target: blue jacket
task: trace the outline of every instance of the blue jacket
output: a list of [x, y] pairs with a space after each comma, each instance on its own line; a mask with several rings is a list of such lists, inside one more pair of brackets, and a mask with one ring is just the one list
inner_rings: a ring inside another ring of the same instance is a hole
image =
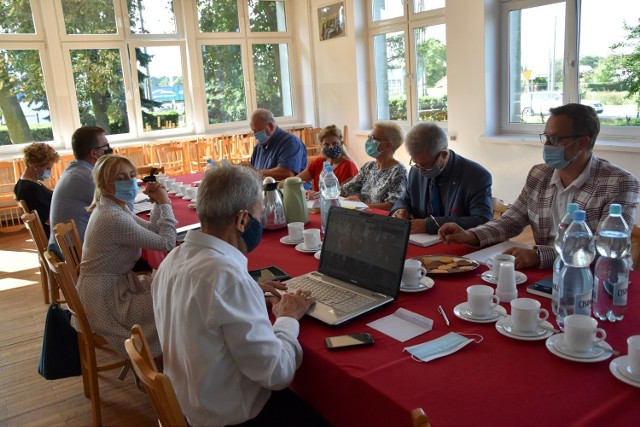
[[[435, 178], [440, 190], [441, 200], [444, 216], [434, 216], [437, 222], [441, 225], [447, 222], [455, 222], [465, 229], [471, 228], [489, 221], [493, 217], [491, 194], [492, 176], [484, 167], [459, 155], [449, 149], [449, 158], [447, 164], [441, 174]], [[422, 177], [417, 169], [412, 167], [409, 173], [408, 185], [402, 196], [394, 204], [391, 213], [399, 209], [406, 209], [411, 216], [420, 219], [427, 218], [430, 214], [427, 210], [427, 198], [429, 194], [429, 179]], [[437, 231], [437, 226], [431, 221], [427, 221], [427, 233], [434, 235]]]
[[275, 132], [268, 141], [266, 146], [258, 144], [254, 147], [251, 159], [251, 163], [255, 168], [259, 170], [275, 168], [279, 166], [292, 171], [296, 175], [307, 167], [307, 156], [306, 147], [296, 135], [282, 130], [281, 128], [277, 127]]

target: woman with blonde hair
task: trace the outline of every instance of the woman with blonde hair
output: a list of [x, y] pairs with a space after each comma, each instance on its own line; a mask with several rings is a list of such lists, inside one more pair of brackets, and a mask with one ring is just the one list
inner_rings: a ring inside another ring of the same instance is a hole
[[154, 321], [152, 297], [150, 290], [151, 276], [137, 275], [131, 270], [140, 257], [142, 248], [168, 252], [174, 248], [176, 241], [176, 222], [166, 190], [158, 183], [148, 182], [144, 192], [154, 203], [149, 222], [133, 214], [126, 204], [134, 200], [138, 192], [135, 166], [126, 157], [115, 155], [106, 155], [99, 158], [93, 170], [93, 176], [96, 187], [92, 204], [86, 209], [91, 212], [85, 236], [77, 288], [91, 325], [95, 332], [105, 337], [115, 351], [123, 357], [127, 356], [124, 346], [124, 340], [130, 337], [130, 328], [136, 323], [141, 325], [146, 334], [154, 357], [160, 356], [161, 350]]
[[304, 170], [297, 175], [305, 182], [313, 180], [313, 191], [319, 192], [319, 176], [323, 169], [325, 161], [328, 161], [333, 168], [333, 171], [341, 184], [347, 183], [357, 174], [358, 170], [356, 164], [350, 159], [348, 154], [344, 145], [342, 131], [334, 125], [329, 125], [322, 129], [319, 134], [319, 140], [322, 146], [322, 156], [316, 159]]
[[58, 153], [48, 144], [35, 142], [25, 147], [23, 151], [26, 168], [18, 181], [14, 187], [14, 193], [17, 200], [24, 200], [30, 210], [37, 210], [44, 229], [47, 239], [50, 235], [50, 226], [49, 222], [50, 208], [53, 191], [43, 185], [40, 181], [50, 179], [53, 166], [59, 159]]

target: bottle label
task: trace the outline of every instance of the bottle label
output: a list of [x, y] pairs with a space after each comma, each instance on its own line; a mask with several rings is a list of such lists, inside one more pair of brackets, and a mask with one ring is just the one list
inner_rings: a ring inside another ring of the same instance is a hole
[[628, 279], [620, 281], [614, 285], [613, 296], [613, 306], [626, 306], [627, 304]]
[[574, 313], [577, 314], [591, 315], [592, 293], [591, 288], [589, 291], [584, 293], [576, 294], [575, 299], [575, 309]]

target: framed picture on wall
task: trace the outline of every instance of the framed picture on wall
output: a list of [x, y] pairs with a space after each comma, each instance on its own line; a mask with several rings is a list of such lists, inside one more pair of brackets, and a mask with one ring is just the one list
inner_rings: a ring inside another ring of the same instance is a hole
[[323, 41], [339, 37], [345, 36], [345, 2], [340, 2], [328, 5], [318, 8], [318, 19], [320, 40]]

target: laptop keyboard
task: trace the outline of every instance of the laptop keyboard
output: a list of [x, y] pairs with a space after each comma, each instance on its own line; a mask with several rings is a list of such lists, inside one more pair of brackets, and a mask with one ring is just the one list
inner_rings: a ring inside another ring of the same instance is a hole
[[358, 308], [366, 305], [374, 300], [367, 297], [343, 288], [337, 287], [320, 280], [305, 276], [293, 279], [286, 282], [289, 291], [300, 290], [311, 291], [312, 295], [318, 301], [335, 309], [345, 312], [350, 312]]

